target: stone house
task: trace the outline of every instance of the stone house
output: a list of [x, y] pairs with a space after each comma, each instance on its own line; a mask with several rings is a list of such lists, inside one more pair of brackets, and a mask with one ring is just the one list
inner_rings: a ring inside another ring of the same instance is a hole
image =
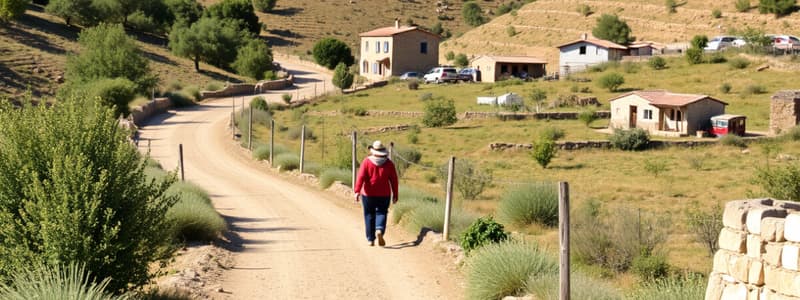
[[647, 130], [650, 134], [665, 136], [675, 136], [694, 135], [697, 131], [709, 129], [711, 117], [724, 114], [727, 103], [706, 95], [672, 93], [664, 90], [651, 90], [649, 91], [635, 91], [610, 99], [611, 111], [610, 128], [619, 128], [623, 129], [640, 128]]
[[473, 59], [470, 63], [471, 67], [475, 68], [481, 71], [481, 81], [486, 82], [494, 82], [510, 76], [519, 77], [537, 78], [546, 75], [546, 61], [539, 58], [528, 56], [499, 56], [483, 55]]
[[775, 135], [783, 133], [800, 124], [800, 90], [786, 90], [778, 92], [772, 96], [770, 109], [771, 111], [769, 129], [770, 134]]
[[361, 38], [360, 47], [360, 75], [372, 80], [381, 80], [393, 76], [399, 76], [406, 72], [413, 71], [423, 73], [438, 65], [440, 36], [414, 26], [400, 26], [399, 21], [395, 20], [395, 26], [380, 28], [359, 34]]
[[610, 61], [620, 61], [624, 56], [629, 54], [629, 49], [625, 46], [614, 43], [610, 41], [590, 37], [586, 34], [583, 34], [580, 39], [568, 42], [557, 46], [560, 52], [559, 59], [559, 70], [561, 77], [566, 76], [572, 73], [586, 70], [588, 67]]

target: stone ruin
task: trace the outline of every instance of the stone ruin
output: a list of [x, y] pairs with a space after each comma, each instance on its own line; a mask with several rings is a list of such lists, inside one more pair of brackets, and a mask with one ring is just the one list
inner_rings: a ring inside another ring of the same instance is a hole
[[800, 90], [786, 90], [784, 91], [780, 91], [773, 95], [771, 99], [771, 111], [769, 129], [769, 134], [776, 135], [786, 131], [800, 124]]
[[752, 199], [727, 202], [723, 215], [723, 227], [719, 236], [719, 250], [714, 254], [712, 271], [710, 275], [705, 297], [706, 300], [800, 300], [800, 203], [767, 199]]

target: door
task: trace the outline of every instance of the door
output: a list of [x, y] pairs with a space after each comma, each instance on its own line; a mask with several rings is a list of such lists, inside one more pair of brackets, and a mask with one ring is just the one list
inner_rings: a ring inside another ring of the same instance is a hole
[[630, 114], [629, 119], [629, 128], [635, 128], [637, 125], [637, 121], [638, 107], [636, 106], [630, 106], [629, 109]]

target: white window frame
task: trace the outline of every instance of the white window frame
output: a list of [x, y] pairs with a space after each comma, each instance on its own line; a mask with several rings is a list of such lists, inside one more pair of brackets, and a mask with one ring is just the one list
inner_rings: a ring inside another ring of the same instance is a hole
[[376, 41], [375, 48], [375, 53], [380, 53], [381, 51], [381, 45], [380, 41]]
[[364, 51], [367, 52], [369, 51], [369, 41], [365, 41], [365, 46]]
[[651, 109], [644, 109], [643, 115], [643, 119], [646, 120], [652, 120], [653, 118], [653, 110]]
[[383, 43], [383, 47], [384, 53], [389, 53], [389, 43], [388, 41], [384, 41]]

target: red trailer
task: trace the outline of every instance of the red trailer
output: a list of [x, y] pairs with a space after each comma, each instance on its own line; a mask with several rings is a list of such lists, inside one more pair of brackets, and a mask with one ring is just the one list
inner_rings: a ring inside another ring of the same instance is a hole
[[746, 116], [738, 115], [726, 114], [711, 117], [711, 126], [712, 124], [711, 133], [717, 137], [729, 134], [734, 134], [740, 136], [744, 136], [746, 129]]

